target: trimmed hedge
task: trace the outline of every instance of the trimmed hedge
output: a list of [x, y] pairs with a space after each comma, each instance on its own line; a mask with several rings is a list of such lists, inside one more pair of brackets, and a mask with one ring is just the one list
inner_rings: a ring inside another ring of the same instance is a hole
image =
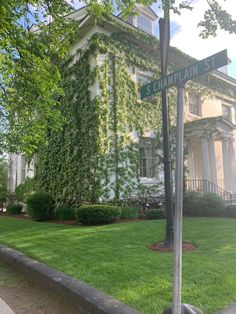
[[120, 207], [121, 211], [120, 218], [123, 219], [134, 219], [138, 218], [139, 209], [134, 207]]
[[183, 203], [183, 208], [184, 214], [188, 215], [197, 216], [220, 216], [224, 214], [225, 210], [225, 205], [224, 201], [221, 197], [216, 194], [210, 193], [202, 194], [198, 192], [192, 191], [190, 191], [185, 193]]
[[223, 214], [227, 217], [231, 217], [236, 218], [236, 205], [227, 205], [225, 208], [225, 214]]
[[6, 209], [6, 212], [11, 215], [20, 214], [21, 214], [23, 206], [24, 205], [19, 204], [15, 204], [15, 205], [8, 206]]
[[111, 223], [117, 221], [120, 217], [120, 208], [115, 206], [109, 205], [98, 204], [96, 205], [83, 205], [76, 209], [75, 214], [77, 221], [82, 224], [87, 225], [95, 225]]
[[29, 196], [26, 202], [27, 206], [27, 211], [30, 216], [35, 220], [45, 220], [53, 217], [54, 207], [54, 201], [51, 195], [45, 192], [37, 192]]
[[55, 211], [56, 215], [57, 218], [61, 220], [74, 220], [75, 218], [75, 208], [74, 208], [66, 205], [62, 205], [58, 207], [57, 207]]
[[151, 210], [147, 210], [145, 214], [145, 219], [164, 219], [166, 218], [165, 214], [165, 210], [163, 209], [149, 209]]

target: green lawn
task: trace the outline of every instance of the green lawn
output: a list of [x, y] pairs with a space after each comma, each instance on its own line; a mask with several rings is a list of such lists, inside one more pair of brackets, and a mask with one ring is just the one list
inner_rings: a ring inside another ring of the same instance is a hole
[[[141, 311], [149, 314], [162, 313], [163, 308], [171, 303], [172, 285], [172, 253], [159, 253], [150, 251], [146, 246], [150, 243], [162, 240], [164, 235], [165, 221], [148, 221], [118, 224], [95, 227], [79, 227], [50, 224], [20, 220], [6, 217], [0, 217], [0, 243], [16, 249], [23, 252], [27, 255], [58, 269], [72, 276], [84, 281]], [[205, 314], [214, 314], [219, 310], [236, 301], [236, 219], [204, 218], [189, 218], [184, 220], [184, 240], [194, 242], [198, 247], [197, 251], [184, 253], [183, 260], [183, 302], [193, 304], [203, 310]]]

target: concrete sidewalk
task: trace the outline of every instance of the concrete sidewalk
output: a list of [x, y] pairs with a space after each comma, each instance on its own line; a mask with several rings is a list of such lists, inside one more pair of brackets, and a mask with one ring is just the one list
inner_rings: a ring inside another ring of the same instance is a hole
[[236, 303], [232, 305], [224, 310], [218, 313], [221, 314], [236, 314]]
[[1, 297], [0, 299], [0, 313], [3, 314], [15, 314], [15, 311], [14, 313], [11, 309]]

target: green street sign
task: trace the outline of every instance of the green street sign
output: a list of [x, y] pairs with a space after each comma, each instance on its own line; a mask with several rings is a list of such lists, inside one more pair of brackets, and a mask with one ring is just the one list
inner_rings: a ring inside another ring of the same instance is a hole
[[167, 75], [157, 80], [155, 80], [141, 87], [140, 91], [141, 99], [149, 97], [159, 92], [164, 89], [166, 89], [172, 86], [183, 84], [188, 81], [196, 77], [207, 73], [213, 70], [220, 68], [228, 63], [227, 51], [226, 49], [218, 53], [208, 57], [200, 61], [198, 61], [186, 67], [182, 68], [177, 71]]

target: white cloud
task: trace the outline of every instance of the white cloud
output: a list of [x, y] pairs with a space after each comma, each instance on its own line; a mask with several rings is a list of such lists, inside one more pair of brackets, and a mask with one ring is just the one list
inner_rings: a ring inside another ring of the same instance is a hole
[[[184, 52], [198, 59], [201, 59], [224, 49], [228, 49], [228, 54], [229, 58], [236, 58], [236, 51], [235, 47], [236, 39], [236, 35], [226, 33], [226, 32], [221, 30], [217, 32], [217, 37], [205, 39], [206, 40], [199, 38], [200, 29], [196, 26], [203, 18], [205, 9], [208, 8], [206, 0], [196, 0], [192, 2], [194, 8], [193, 11], [186, 10], [182, 11], [181, 15], [179, 16], [176, 14], [171, 14], [171, 21], [176, 23], [181, 26], [176, 28], [176, 32], [173, 36], [171, 40], [171, 45], [177, 47]], [[236, 0], [219, 0], [219, 3], [223, 6], [221, 7], [225, 9], [236, 19]]]

